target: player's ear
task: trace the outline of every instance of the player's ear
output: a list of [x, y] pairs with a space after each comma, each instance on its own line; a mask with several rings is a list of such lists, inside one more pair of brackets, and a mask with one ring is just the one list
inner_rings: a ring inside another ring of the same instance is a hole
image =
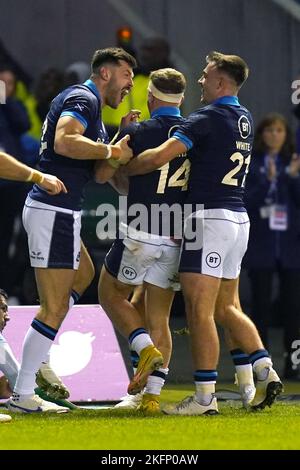
[[220, 89], [224, 86], [225, 82], [224, 77], [220, 76], [218, 79], [217, 84], [218, 89]]
[[103, 67], [100, 68], [99, 73], [100, 76], [102, 80], [106, 81], [110, 81], [109, 80], [111, 76], [111, 72], [108, 67], [103, 66]]
[[153, 104], [155, 98], [153, 96], [151, 92], [148, 92], [147, 103], [149, 110]]

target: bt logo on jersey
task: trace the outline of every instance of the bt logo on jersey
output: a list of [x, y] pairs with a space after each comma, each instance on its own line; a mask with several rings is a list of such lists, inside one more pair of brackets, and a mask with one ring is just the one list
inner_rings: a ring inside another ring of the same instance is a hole
[[242, 138], [245, 139], [250, 135], [251, 129], [251, 125], [249, 119], [244, 115], [243, 115], [239, 118], [238, 123], [239, 132]]

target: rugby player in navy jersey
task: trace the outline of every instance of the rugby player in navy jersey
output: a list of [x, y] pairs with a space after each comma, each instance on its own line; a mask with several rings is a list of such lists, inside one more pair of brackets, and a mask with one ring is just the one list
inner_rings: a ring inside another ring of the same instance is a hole
[[[146, 386], [139, 409], [148, 412], [159, 412], [159, 396], [167, 375], [172, 346], [169, 324], [169, 319], [178, 269], [180, 251], [182, 218], [182, 206], [185, 198], [190, 167], [186, 152], [156, 171], [144, 176], [130, 177], [127, 201], [128, 210], [126, 223], [120, 223], [119, 235], [106, 256], [99, 283], [99, 299], [100, 303], [120, 333], [129, 338], [130, 348], [140, 356], [137, 370], [128, 390], [132, 395]], [[133, 124], [123, 130], [121, 134], [130, 134], [130, 147], [135, 155], [154, 145], [159, 145], [172, 135], [184, 121], [179, 111], [185, 88], [185, 79], [182, 73], [170, 68], [155, 70], [150, 75], [147, 103], [151, 117], [149, 120]], [[127, 300], [135, 287], [144, 283], [146, 287], [145, 323], [134, 305]], [[144, 218], [135, 226], [135, 215], [131, 211], [139, 210], [137, 204], [142, 209]], [[166, 210], [162, 219], [158, 216], [156, 220], [153, 211], [163, 204]], [[102, 182], [108, 179], [113, 170], [105, 174], [102, 166], [99, 171], [98, 179]], [[177, 227], [169, 214], [176, 203], [178, 212]]]
[[63, 179], [68, 191], [51, 197], [38, 185], [34, 185], [26, 200], [23, 215], [24, 226], [27, 231], [31, 264], [34, 268], [40, 301], [40, 308], [27, 333], [24, 341], [21, 366], [12, 397], [8, 403], [9, 410], [17, 412], [63, 412], [67, 409], [45, 401], [34, 395], [35, 375], [40, 365], [46, 358], [60, 326], [69, 309], [88, 286], [94, 275], [94, 268], [91, 260], [80, 239], [82, 194], [84, 186], [92, 176], [95, 160], [113, 159], [125, 165], [132, 156], [132, 151], [125, 144], [127, 136], [114, 145], [109, 145], [107, 135], [101, 120], [101, 108], [106, 105], [116, 108], [133, 86], [133, 69], [136, 65], [135, 59], [121, 48], [107, 48], [95, 52], [91, 64], [91, 77], [85, 83], [67, 88], [53, 100], [42, 130], [39, 166], [41, 170]]
[[249, 168], [253, 137], [253, 122], [249, 111], [239, 103], [237, 96], [240, 88], [248, 77], [248, 66], [241, 57], [213, 52], [206, 57], [207, 63], [199, 81], [202, 91], [202, 101], [206, 106], [191, 114], [184, 125], [169, 139], [159, 147], [147, 150], [134, 159], [128, 166], [128, 174], [144, 174], [160, 167], [179, 155], [189, 150], [191, 165], [187, 203], [194, 205], [194, 213], [185, 222], [185, 233], [180, 264], [180, 279], [185, 299], [188, 323], [190, 329], [195, 375], [196, 394], [164, 412], [168, 414], [191, 415], [218, 414], [217, 402], [214, 396], [219, 352], [219, 341], [214, 318], [231, 332], [232, 337], [244, 352], [248, 354], [257, 377], [256, 394], [251, 404], [255, 408], [262, 408], [273, 403], [277, 395], [281, 393], [283, 387], [254, 325], [246, 315], [236, 308], [236, 295], [241, 262], [247, 247], [249, 228], [249, 221], [243, 202], [243, 196], [246, 176]]

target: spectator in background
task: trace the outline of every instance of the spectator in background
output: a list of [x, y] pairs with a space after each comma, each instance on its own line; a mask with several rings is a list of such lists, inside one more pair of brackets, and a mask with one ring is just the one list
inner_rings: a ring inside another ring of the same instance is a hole
[[[15, 73], [9, 66], [2, 65], [0, 68], [0, 80], [4, 81], [6, 88], [6, 104], [0, 106], [0, 150], [8, 153], [16, 158], [20, 161], [24, 162], [24, 153], [21, 142], [21, 136], [29, 129], [30, 125], [29, 119], [26, 110], [20, 101], [14, 97], [17, 79]], [[20, 217], [25, 198], [26, 186], [23, 182], [16, 182], [0, 180], [0, 187], [1, 214], [0, 235], [0, 255], [1, 259], [0, 268], [0, 284], [10, 293], [12, 280], [10, 274], [14, 271], [9, 254], [9, 250], [14, 229], [14, 224], [17, 217]]]
[[116, 110], [106, 107], [103, 110], [103, 121], [111, 138], [114, 136], [119, 126], [122, 117], [133, 109], [141, 110], [140, 120], [145, 120], [150, 118], [147, 106], [147, 100], [149, 77], [150, 72], [158, 69], [171, 67], [173, 69], [173, 65], [170, 59], [170, 46], [166, 39], [159, 37], [152, 37], [144, 40], [137, 54], [139, 68], [136, 72], [134, 79], [134, 86], [130, 93]]
[[81, 61], [70, 64], [66, 69], [64, 75], [64, 87], [68, 87], [77, 84], [85, 82], [89, 77], [91, 72], [89, 63], [83, 62], [79, 62]]
[[270, 318], [272, 291], [272, 284], [275, 272], [279, 276], [281, 317], [284, 328], [284, 345], [286, 358], [284, 374], [284, 378], [296, 378], [299, 373], [299, 369], [294, 369], [291, 361], [292, 345], [293, 341], [300, 338], [300, 298], [299, 294], [300, 284], [300, 178], [299, 174], [300, 164], [299, 157], [293, 153], [293, 144], [290, 130], [285, 118], [279, 114], [273, 113], [266, 116], [258, 125], [254, 142], [254, 151], [246, 187], [246, 203], [251, 225], [248, 249], [245, 260], [245, 265], [249, 271], [252, 294], [252, 315], [264, 342], [268, 346], [268, 327], [270, 323]]
[[6, 64], [14, 73], [18, 78], [24, 85], [26, 88], [30, 88], [30, 86], [32, 82], [32, 78], [23, 68], [11, 55], [6, 48], [0, 37], [0, 65]]
[[29, 94], [24, 103], [28, 111], [31, 125], [29, 133], [38, 143], [39, 141], [43, 122], [50, 108], [51, 103], [54, 97], [61, 92], [64, 87], [64, 73], [55, 68], [49, 68], [42, 73], [38, 79], [35, 89], [34, 94]]

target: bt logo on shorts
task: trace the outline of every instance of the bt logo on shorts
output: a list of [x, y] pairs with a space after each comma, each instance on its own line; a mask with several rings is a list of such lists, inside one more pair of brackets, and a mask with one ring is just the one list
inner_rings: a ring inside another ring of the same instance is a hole
[[216, 268], [220, 265], [221, 261], [221, 257], [218, 253], [214, 252], [210, 252], [206, 257], [206, 264], [211, 268]]
[[136, 272], [133, 268], [128, 266], [124, 266], [122, 269], [122, 273], [125, 278], [129, 280], [133, 280], [134, 279], [137, 277], [137, 273]]

